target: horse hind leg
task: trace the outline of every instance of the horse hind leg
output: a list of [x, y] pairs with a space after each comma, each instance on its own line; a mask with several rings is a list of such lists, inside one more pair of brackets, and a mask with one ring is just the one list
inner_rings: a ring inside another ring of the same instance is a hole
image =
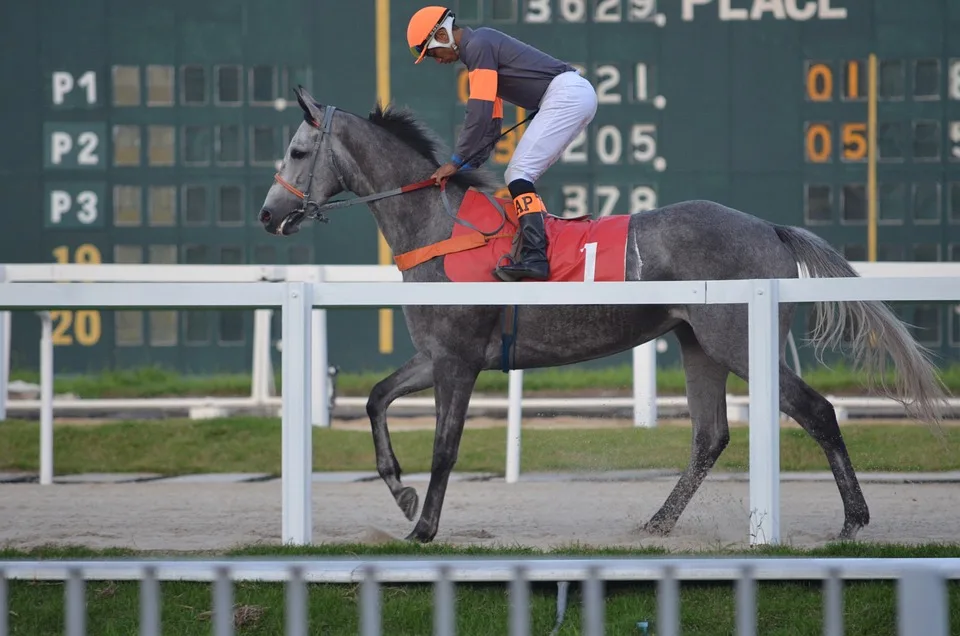
[[869, 511], [842, 436], [833, 406], [827, 399], [812, 389], [788, 367], [781, 363], [779, 371], [781, 410], [799, 423], [802, 428], [819, 444], [825, 455], [835, 479], [844, 508], [844, 524], [839, 536], [840, 540], [854, 540], [859, 530], [870, 522]]
[[[869, 512], [841, 434], [833, 407], [829, 401], [806, 384], [782, 360], [779, 366], [780, 410], [792, 418], [820, 445], [832, 470], [844, 508], [844, 524], [839, 536], [841, 540], [854, 540], [860, 529], [869, 523]], [[746, 308], [725, 308], [721, 305], [706, 305], [691, 311], [691, 323], [703, 349], [711, 358], [719, 361], [741, 378], [749, 383]], [[783, 306], [780, 313], [781, 353], [793, 311], [793, 307]]]
[[643, 528], [647, 531], [658, 534], [666, 534], [670, 532], [709, 472], [729, 442], [729, 433], [726, 406], [726, 381], [730, 370], [709, 357], [704, 351], [690, 326], [684, 322], [675, 332], [680, 343], [682, 361], [685, 373], [687, 398], [692, 422], [692, 436], [690, 461], [674, 488], [662, 506]]
[[417, 353], [399, 368], [374, 386], [367, 401], [366, 409], [370, 420], [376, 456], [376, 461], [378, 473], [388, 487], [408, 521], [412, 521], [417, 511], [419, 503], [415, 488], [403, 486], [400, 478], [401, 469], [391, 444], [386, 415], [387, 409], [392, 402], [400, 397], [421, 390], [429, 388], [433, 385], [433, 366], [430, 358], [421, 353]]

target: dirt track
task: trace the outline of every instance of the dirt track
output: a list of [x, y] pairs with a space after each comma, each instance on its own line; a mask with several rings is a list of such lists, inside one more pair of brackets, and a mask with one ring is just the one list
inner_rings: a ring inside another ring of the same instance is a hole
[[[642, 481], [612, 482], [534, 482], [506, 485], [502, 480], [450, 483], [437, 542], [464, 544], [537, 546], [547, 548], [573, 544], [630, 546], [655, 545], [694, 550], [747, 545], [748, 483], [708, 480], [688, 508], [671, 538], [654, 538], [636, 530], [657, 509], [675, 483], [672, 477]], [[29, 484], [0, 485], [0, 546], [22, 548], [50, 543], [172, 551], [215, 550], [256, 543], [276, 544], [280, 542], [281, 486], [279, 481], [239, 484], [125, 484], [40, 486]], [[909, 543], [960, 541], [960, 487], [955, 484], [863, 484], [873, 521], [859, 536], [863, 541]], [[411, 528], [380, 481], [364, 483], [313, 483], [314, 542], [379, 542], [389, 537], [402, 538]], [[836, 486], [831, 482], [786, 482], [781, 485], [783, 541], [789, 544], [810, 547], [832, 539], [842, 524], [842, 509]], [[426, 482], [407, 480], [419, 491], [422, 504]]]

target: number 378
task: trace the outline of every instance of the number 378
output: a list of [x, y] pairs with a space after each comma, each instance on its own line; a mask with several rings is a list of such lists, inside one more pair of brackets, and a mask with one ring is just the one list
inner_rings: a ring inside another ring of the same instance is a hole
[[[621, 188], [615, 185], [606, 185], [600, 184], [593, 186], [593, 206], [590, 205], [589, 196], [590, 186], [583, 184], [568, 184], [561, 187], [563, 202], [561, 216], [568, 217], [575, 217], [589, 215], [598, 218], [622, 213], [624, 206], [621, 202]], [[627, 210], [628, 214], [635, 214], [657, 208], [657, 194], [655, 188], [649, 185], [638, 185], [629, 188], [629, 206]], [[592, 210], [597, 211], [592, 214]]]

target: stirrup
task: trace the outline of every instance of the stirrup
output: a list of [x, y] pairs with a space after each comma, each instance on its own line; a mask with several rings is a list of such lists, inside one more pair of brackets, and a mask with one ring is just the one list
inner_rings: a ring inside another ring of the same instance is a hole
[[519, 263], [512, 263], [506, 267], [521, 267], [527, 270], [523, 272], [512, 272], [504, 271], [503, 266], [499, 266], [494, 270], [494, 274], [504, 282], [514, 282], [518, 280], [536, 280], [543, 281], [549, 279], [549, 263], [545, 264], [546, 273], [542, 274], [536, 271], [535, 267], [530, 265], [525, 265], [522, 261]]

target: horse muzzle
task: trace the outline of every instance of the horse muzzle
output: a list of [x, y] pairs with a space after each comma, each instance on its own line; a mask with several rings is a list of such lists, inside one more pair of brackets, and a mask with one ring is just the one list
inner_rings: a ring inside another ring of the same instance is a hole
[[296, 210], [292, 212], [278, 221], [276, 221], [272, 212], [264, 207], [257, 218], [264, 227], [265, 231], [271, 234], [281, 236], [288, 236], [294, 234], [299, 231], [301, 224], [305, 217], [305, 211], [301, 210]]
[[305, 212], [301, 211], [294, 211], [282, 219], [276, 227], [275, 232], [278, 236], [289, 236], [296, 233], [300, 230], [301, 224], [305, 216]]

